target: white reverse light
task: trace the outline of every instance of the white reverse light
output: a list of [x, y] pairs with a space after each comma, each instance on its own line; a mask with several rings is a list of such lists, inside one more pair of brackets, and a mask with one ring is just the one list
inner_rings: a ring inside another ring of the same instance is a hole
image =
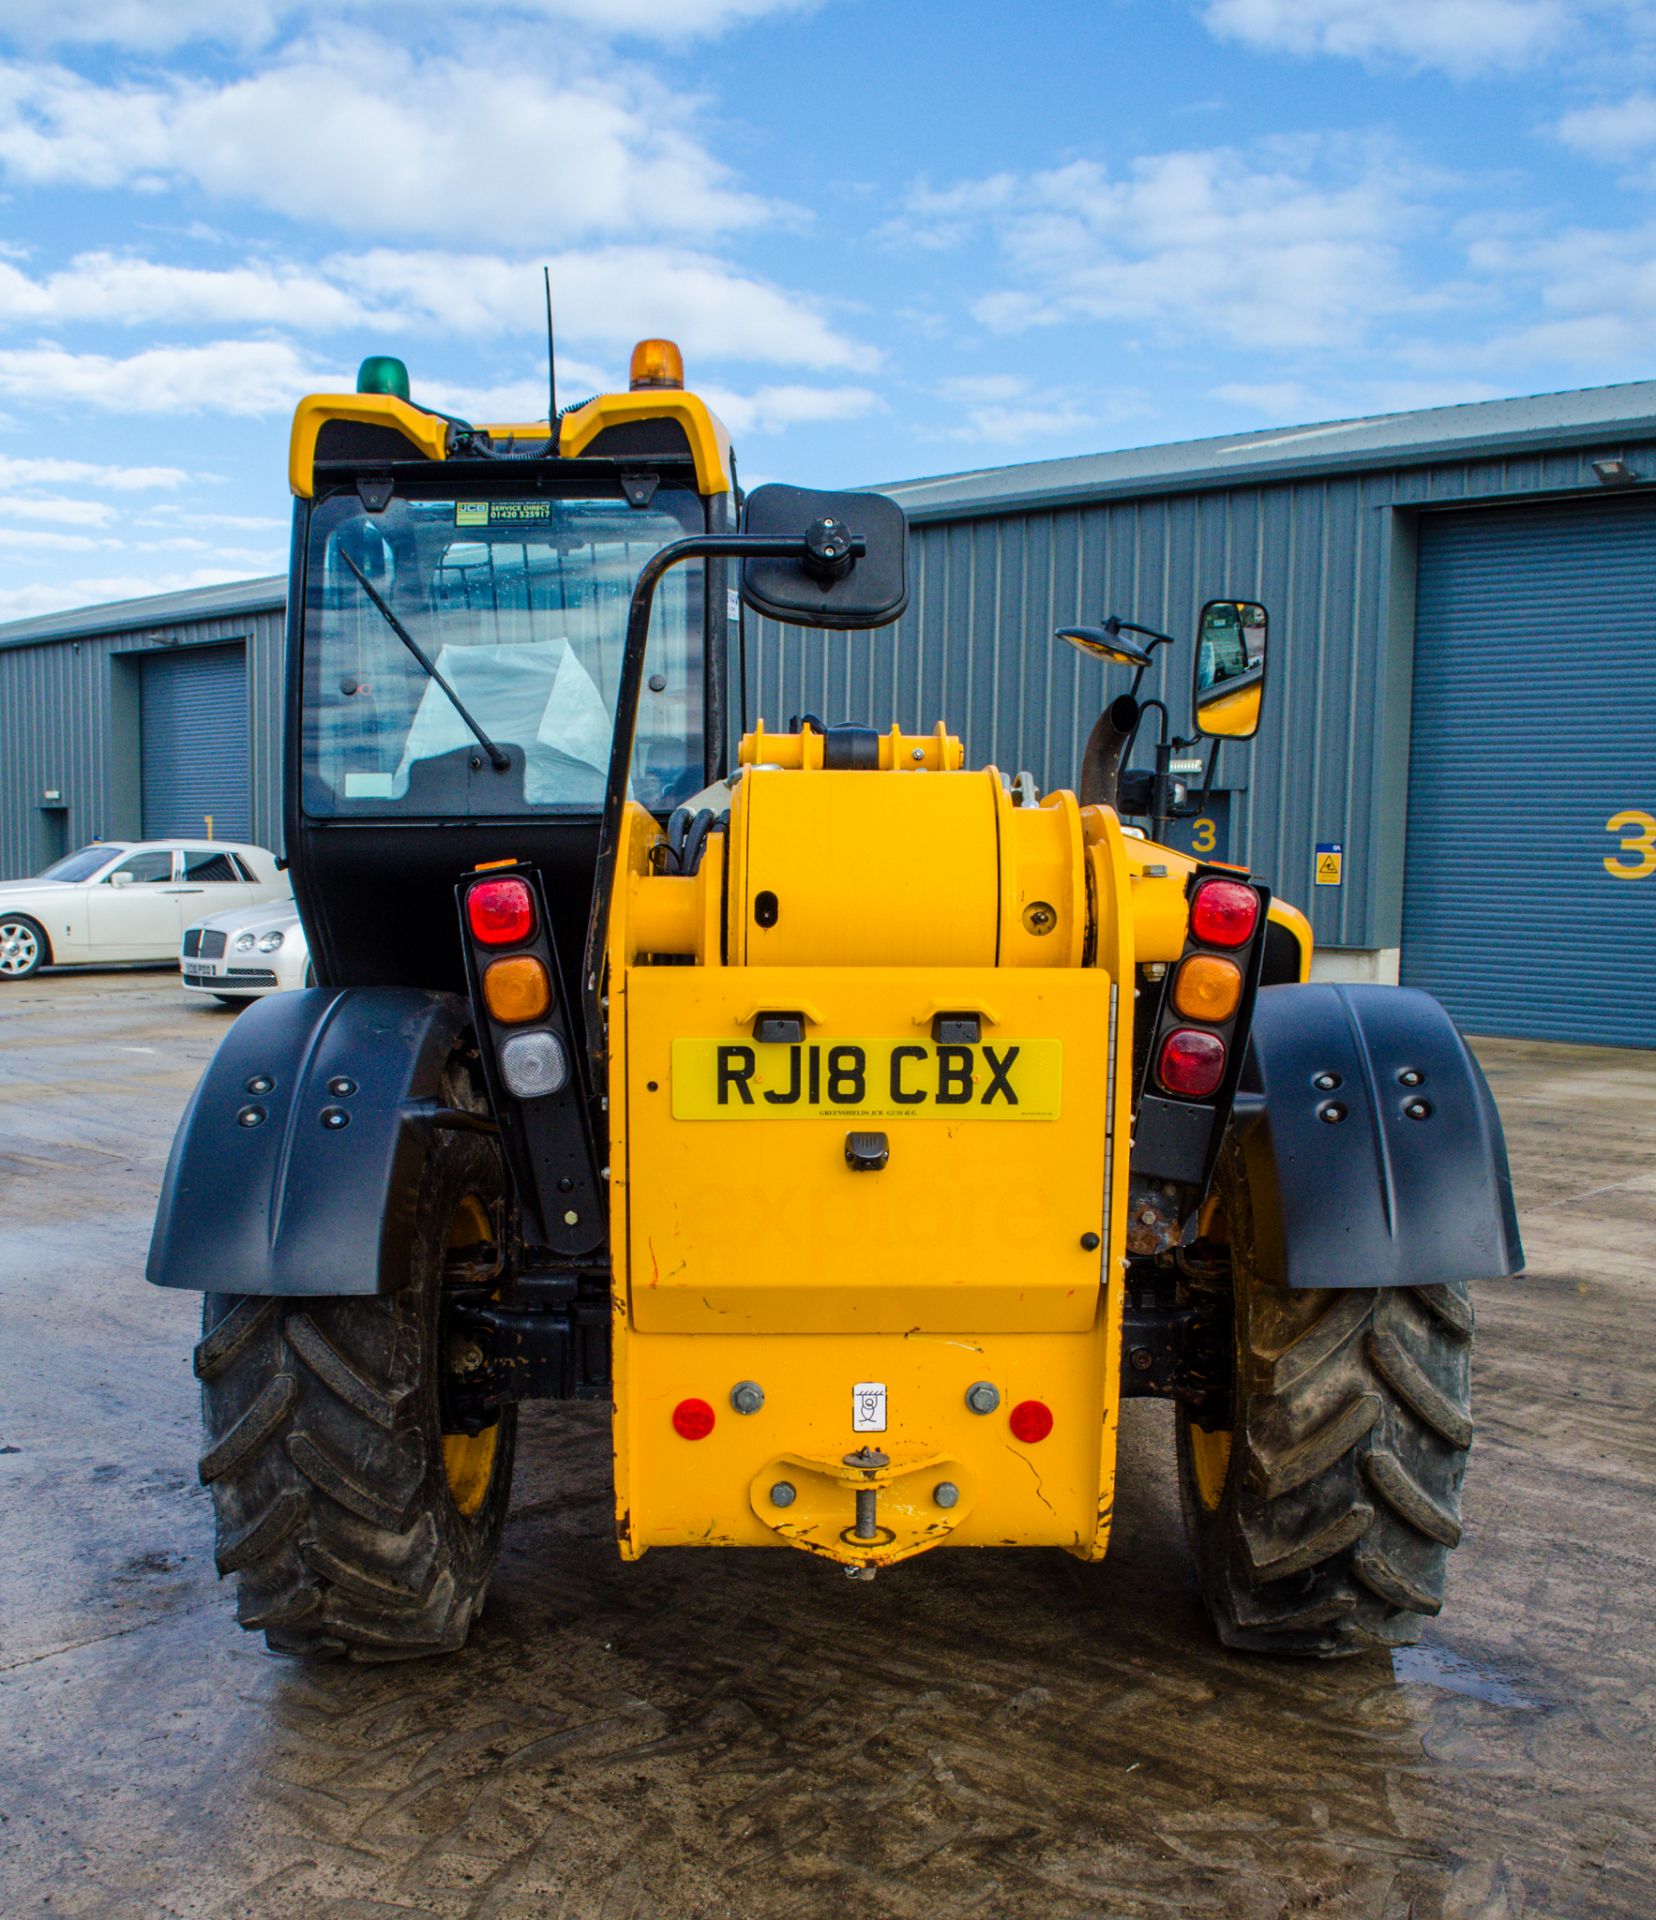
[[565, 1085], [568, 1077], [568, 1065], [564, 1047], [556, 1034], [545, 1029], [514, 1034], [501, 1045], [499, 1060], [501, 1075], [511, 1093], [519, 1099], [539, 1098], [556, 1092]]

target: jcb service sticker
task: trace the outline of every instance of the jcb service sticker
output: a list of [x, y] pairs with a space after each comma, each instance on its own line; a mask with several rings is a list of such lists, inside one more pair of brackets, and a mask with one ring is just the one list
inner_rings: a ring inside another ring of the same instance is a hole
[[992, 1041], [976, 1045], [864, 1039], [769, 1045], [686, 1038], [672, 1044], [672, 1113], [682, 1120], [854, 1117], [867, 1120], [1054, 1120], [1061, 1112], [1062, 1042], [1052, 1039]]

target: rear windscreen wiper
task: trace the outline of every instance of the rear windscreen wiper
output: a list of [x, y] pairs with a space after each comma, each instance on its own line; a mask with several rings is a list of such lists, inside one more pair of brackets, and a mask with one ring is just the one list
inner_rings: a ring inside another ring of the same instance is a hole
[[491, 740], [468, 710], [452, 687], [394, 613], [350, 555], [340, 550], [339, 555], [374, 606], [431, 680], [438, 686], [488, 755], [491, 765], [498, 771], [506, 771], [512, 766], [509, 754]]

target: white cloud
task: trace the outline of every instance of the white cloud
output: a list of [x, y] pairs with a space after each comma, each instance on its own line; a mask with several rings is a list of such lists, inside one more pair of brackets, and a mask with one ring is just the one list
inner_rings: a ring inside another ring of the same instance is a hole
[[10, 496], [0, 495], [0, 527], [9, 521], [28, 520], [68, 525], [105, 526], [114, 517], [115, 509], [110, 502], [65, 495]]
[[1624, 162], [1656, 145], [1656, 96], [1641, 91], [1618, 103], [1602, 104], [1566, 113], [1555, 126], [1559, 138], [1568, 146], [1605, 162]]
[[929, 228], [956, 243], [985, 225], [1001, 247], [1004, 286], [978, 297], [972, 312], [990, 330], [1007, 332], [1074, 321], [1148, 323], [1255, 352], [1350, 346], [1362, 337], [1374, 315], [1399, 312], [1413, 299], [1403, 283], [1402, 249], [1420, 194], [1409, 169], [1395, 153], [1338, 141], [1269, 144], [1251, 155], [1223, 147], [1146, 156], [1116, 175], [1089, 161], [1026, 176], [1001, 175], [946, 190], [917, 192], [898, 238]]
[[253, 262], [226, 269], [190, 268], [100, 251], [78, 255], [68, 266], [36, 279], [14, 260], [0, 260], [0, 320], [31, 325], [95, 322], [106, 325], [153, 326], [159, 324], [201, 326], [281, 324], [302, 332], [392, 325], [396, 318], [368, 305], [358, 296], [307, 267]]
[[136, 467], [59, 458], [0, 455], [0, 487], [32, 487], [80, 483], [125, 492], [175, 489], [190, 479], [185, 470], [176, 467], [156, 466]]
[[33, 552], [58, 552], [94, 550], [109, 544], [92, 536], [54, 532], [35, 528], [20, 528], [0, 525], [0, 549], [23, 549]]
[[1475, 241], [1468, 251], [1472, 266], [1486, 279], [1539, 306], [1538, 318], [1507, 327], [1488, 343], [1486, 351], [1507, 362], [1580, 370], [1582, 376], [1599, 381], [1649, 376], [1651, 334], [1656, 330], [1656, 222], [1622, 229], [1579, 228], [1533, 238], [1492, 237]]
[[[557, 336], [583, 348], [626, 348], [639, 338], [664, 334], [677, 340], [688, 356], [863, 370], [876, 366], [880, 355], [836, 329], [809, 300], [706, 253], [670, 247], [616, 245], [550, 255]], [[506, 332], [543, 333], [544, 311], [540, 263], [532, 258], [383, 249], [328, 259], [322, 269], [362, 302], [468, 339]]]
[[[268, 43], [283, 25], [314, 20], [324, 23], [350, 13], [370, 17], [376, 0], [335, 0], [329, 5], [307, 4], [307, 0], [52, 0], [0, 0], [0, 35], [33, 48], [73, 45], [108, 45], [155, 52], [199, 41], [250, 49]], [[505, 16], [573, 22], [594, 33], [675, 41], [716, 35], [772, 14], [799, 11], [814, 0], [499, 0], [485, 11], [492, 20]], [[454, 0], [405, 0], [404, 11], [451, 23], [486, 9]]]
[[[15, 585], [0, 590], [0, 621], [16, 620], [70, 608], [88, 607], [202, 586], [217, 585], [239, 576], [221, 565], [186, 570], [90, 575]], [[279, 570], [268, 566], [266, 572]]]
[[385, 40], [334, 34], [239, 78], [218, 82], [173, 76], [104, 84], [57, 66], [0, 63], [0, 164], [15, 182], [37, 186], [198, 188], [219, 199], [259, 205], [293, 220], [380, 234], [520, 242], [527, 232], [563, 241], [602, 232], [712, 234], [752, 225], [773, 210], [739, 186], [694, 135], [683, 98], [637, 68], [551, 77], [522, 62], [416, 58]]
[[47, 404], [67, 402], [105, 412], [140, 414], [200, 412], [256, 416], [284, 412], [306, 391], [350, 389], [355, 380], [341, 371], [308, 368], [291, 346], [278, 341], [230, 340], [201, 346], [152, 348], [123, 358], [91, 353], [76, 354], [56, 345], [0, 351], [0, 393]]
[[1560, 0], [1339, 0], [1209, 0], [1202, 17], [1215, 34], [1263, 49], [1304, 55], [1325, 54], [1371, 61], [1398, 61], [1415, 68], [1437, 68], [1457, 76], [1529, 66], [1562, 44], [1585, 9]]
[[742, 393], [716, 386], [700, 388], [709, 405], [734, 434], [775, 435], [794, 425], [853, 421], [884, 410], [880, 396], [863, 386], [826, 388], [794, 384], [777, 384]]
[[938, 390], [954, 418], [940, 433], [943, 438], [993, 448], [1021, 446], [1035, 442], [1065, 440], [1073, 444], [1077, 436], [1153, 410], [1147, 395], [1135, 389], [1117, 388], [1104, 397], [1093, 391], [1083, 394], [1053, 386], [1041, 386], [1024, 376], [1012, 374], [958, 376], [941, 382]]
[[[35, 275], [17, 255], [0, 259], [0, 322], [39, 329], [87, 323], [193, 329], [247, 326], [302, 333], [446, 334], [468, 342], [515, 334], [541, 339], [545, 330], [541, 262], [533, 258], [384, 249], [337, 254], [313, 264], [255, 259], [227, 268], [185, 267], [104, 250], [79, 255], [57, 271]], [[618, 363], [607, 372], [571, 359], [568, 384], [615, 382], [626, 370], [620, 355], [638, 338], [666, 333], [696, 359], [759, 361], [827, 369], [873, 367], [880, 356], [835, 327], [812, 302], [707, 253], [670, 247], [615, 246], [550, 255], [559, 341], [588, 349], [618, 349]]]

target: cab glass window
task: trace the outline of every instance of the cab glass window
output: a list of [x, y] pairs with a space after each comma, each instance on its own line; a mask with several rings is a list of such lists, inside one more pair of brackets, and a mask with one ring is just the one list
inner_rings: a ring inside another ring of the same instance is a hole
[[113, 874], [129, 875], [133, 884], [153, 884], [169, 881], [172, 876], [173, 855], [169, 849], [159, 849], [137, 853], [121, 863], [113, 870]]
[[206, 884], [238, 882], [240, 877], [229, 854], [219, 850], [196, 848], [184, 851], [184, 880], [193, 884]]
[[[452, 817], [553, 812], [593, 814], [601, 807], [628, 608], [639, 570], [656, 550], [704, 527], [704, 507], [694, 491], [659, 488], [646, 508], [633, 508], [620, 495], [471, 500], [393, 499], [370, 515], [354, 492], [320, 501], [312, 516], [304, 626], [303, 805], [311, 816], [397, 815]], [[704, 626], [702, 568], [688, 566], [669, 572], [657, 591], [632, 772], [632, 796], [656, 811], [669, 810], [704, 784]], [[471, 723], [510, 758], [505, 770], [493, 766]]]

